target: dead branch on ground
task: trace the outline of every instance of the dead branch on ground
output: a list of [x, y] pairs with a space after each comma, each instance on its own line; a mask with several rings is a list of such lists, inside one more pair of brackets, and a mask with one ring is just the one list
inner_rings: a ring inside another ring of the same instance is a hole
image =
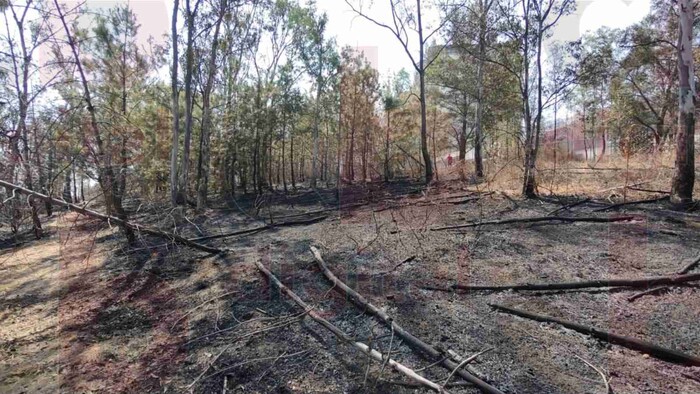
[[559, 208], [548, 213], [547, 216], [553, 215], [562, 211], [567, 210], [567, 211], [577, 206], [587, 203], [591, 201], [591, 198], [589, 197], [570, 204], [568, 204]]
[[[296, 294], [279, 281], [277, 278], [258, 261], [255, 264], [260, 271], [286, 295], [302, 308], [308, 311], [308, 315], [317, 323], [332, 333], [342, 341], [349, 344], [374, 360], [380, 363], [385, 361], [385, 356], [378, 351], [370, 348], [365, 344], [355, 340], [318, 314], [305, 302]], [[430, 389], [439, 393], [447, 393], [445, 389], [440, 385], [425, 378], [409, 368], [390, 358], [388, 365], [398, 372]]]
[[700, 366], [700, 358], [695, 356], [684, 353], [674, 349], [665, 348], [655, 344], [642, 340], [604, 331], [594, 327], [584, 326], [580, 324], [551, 317], [537, 314], [495, 304], [488, 304], [493, 308], [499, 311], [535, 321], [549, 323], [555, 323], [570, 329], [610, 343], [617, 344], [627, 348], [645, 353], [662, 360], [674, 363], [685, 365]]
[[230, 295], [235, 294], [238, 292], [236, 291], [232, 291], [215, 297], [203, 302], [191, 309], [180, 317], [177, 321], [173, 323], [170, 330], [172, 331], [175, 327], [179, 323], [195, 311], [211, 302], [224, 298]]
[[669, 196], [664, 196], [658, 198], [643, 200], [634, 201], [628, 202], [624, 202], [611, 205], [607, 207], [600, 208], [593, 211], [594, 212], [603, 212], [620, 208], [626, 206], [636, 205], [647, 204], [655, 203], [664, 201], [669, 200]]
[[657, 294], [666, 291], [670, 290], [670, 287], [666, 286], [660, 286], [662, 287], [657, 287], [638, 293], [635, 294], [631, 296], [627, 299], [630, 303], [635, 301], [636, 300], [647, 295]]
[[605, 387], [605, 392], [606, 394], [610, 394], [612, 393], [612, 389], [610, 385], [610, 378], [599, 368], [595, 366], [591, 363], [580, 357], [580, 356], [576, 355], [575, 357], [577, 358], [593, 369], [600, 375], [603, 380]]
[[288, 227], [309, 225], [321, 222], [328, 218], [328, 216], [321, 216], [311, 219], [278, 223], [274, 224], [268, 224], [258, 227], [250, 229], [240, 230], [223, 234], [220, 234], [202, 237], [190, 239], [192, 241], [198, 241], [218, 239], [261, 232], [281, 227]]
[[688, 265], [679, 272], [680, 275], [686, 274], [690, 272], [700, 265], [700, 255], [697, 259]]
[[598, 223], [606, 223], [632, 221], [638, 217], [632, 216], [596, 217], [570, 217], [546, 216], [544, 217], [540, 217], [520, 218], [500, 220], [477, 222], [458, 225], [430, 228], [431, 231], [440, 231], [476, 227], [488, 225], [501, 225], [523, 223], [547, 223], [554, 224], [551, 222], [577, 223], [579, 222]]
[[453, 361], [448, 358], [444, 358], [442, 353], [426, 343], [411, 334], [396, 323], [387, 313], [370, 303], [361, 295], [341, 281], [332, 273], [325, 263], [318, 249], [311, 247], [311, 250], [317, 262], [319, 267], [328, 280], [334, 285], [336, 290], [340, 291], [365, 312], [375, 317], [391, 328], [397, 336], [403, 339], [408, 345], [435, 360], [442, 359], [441, 364], [450, 371], [457, 369], [459, 376], [472, 383], [484, 393], [495, 394], [503, 394], [501, 391], [482, 380], [466, 370], [457, 368], [459, 364]]
[[169, 233], [123, 220], [116, 217], [89, 210], [80, 206], [39, 193], [33, 191], [10, 183], [0, 179], [0, 185], [8, 189], [13, 189], [20, 193], [31, 196], [58, 206], [64, 207], [79, 214], [104, 221], [109, 224], [113, 223], [136, 232], [140, 232], [157, 237], [167, 239], [173, 242], [187, 246], [213, 254], [218, 254], [223, 252], [223, 250], [198, 243], [173, 233]]
[[503, 285], [497, 286], [464, 285], [456, 284], [451, 286], [447, 289], [423, 287], [428, 290], [447, 291], [457, 290], [470, 291], [492, 291], [496, 292], [505, 291], [538, 291], [569, 290], [591, 288], [624, 287], [637, 288], [646, 288], [654, 286], [672, 286], [696, 281], [700, 281], [700, 274], [690, 274], [686, 275], [681, 275], [665, 276], [637, 279], [604, 279], [588, 281], [536, 284]]

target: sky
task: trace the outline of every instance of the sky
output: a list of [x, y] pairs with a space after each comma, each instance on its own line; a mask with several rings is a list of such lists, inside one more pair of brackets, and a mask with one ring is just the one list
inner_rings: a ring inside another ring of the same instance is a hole
[[[329, 17], [329, 33], [335, 37], [341, 47], [347, 45], [365, 50], [367, 59], [383, 74], [399, 71], [402, 67], [411, 70], [412, 66], [408, 57], [401, 46], [397, 44], [397, 40], [389, 31], [359, 17], [348, 7], [344, 0], [317, 0], [318, 9], [326, 11]], [[604, 26], [615, 28], [623, 28], [642, 20], [650, 11], [650, 0], [578, 0], [577, 12], [561, 20], [554, 34], [554, 39], [564, 41], [575, 40], [587, 31], [593, 31]], [[389, 21], [391, 16], [390, 10], [385, 4], [389, 1], [375, 0], [374, 5], [370, 8], [365, 7], [364, 11], [378, 21]]]
[[[328, 30], [329, 36], [334, 36], [341, 47], [348, 46], [360, 48], [370, 62], [384, 75], [405, 68], [410, 71], [412, 67], [411, 62], [401, 46], [397, 44], [396, 38], [388, 31], [357, 16], [343, 0], [316, 0], [318, 9], [327, 13], [329, 18]], [[623, 28], [641, 20], [650, 10], [650, 0], [578, 0], [577, 12], [561, 20], [554, 34], [554, 39], [564, 41], [578, 39], [582, 33], [605, 26], [613, 28]], [[141, 34], [161, 38], [169, 32], [170, 18], [172, 11], [172, 1], [162, 0], [123, 0], [128, 2], [136, 13], [141, 24]], [[360, 2], [366, 3], [363, 10], [379, 21], [389, 21], [391, 15], [387, 0], [352, 0], [356, 4]], [[110, 7], [121, 0], [87, 0], [91, 6]], [[438, 13], [427, 10], [427, 25], [434, 25], [431, 21]]]

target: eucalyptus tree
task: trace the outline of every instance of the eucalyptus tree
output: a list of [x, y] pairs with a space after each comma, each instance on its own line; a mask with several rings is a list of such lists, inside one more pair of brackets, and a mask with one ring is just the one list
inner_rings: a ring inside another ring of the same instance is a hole
[[171, 101], [172, 123], [172, 134], [170, 164], [170, 184], [171, 204], [175, 207], [178, 203], [178, 165], [180, 121], [179, 94], [178, 70], [179, 66], [178, 26], [179, 0], [174, 0], [171, 21], [171, 37], [172, 49], [171, 72]]
[[[418, 75], [419, 85], [419, 97], [421, 117], [420, 135], [421, 139], [421, 149], [426, 183], [433, 181], [434, 171], [428, 147], [427, 118], [426, 72], [439, 54], [448, 44], [442, 45], [432, 59], [427, 59], [426, 52], [428, 43], [439, 33], [449, 20], [448, 16], [443, 17], [433, 29], [429, 30], [424, 26], [423, 15], [425, 8], [425, 4], [421, 5], [421, 0], [416, 0], [414, 4], [408, 0], [389, 0], [391, 16], [391, 21], [382, 21], [372, 17], [361, 6], [350, 0], [345, 0], [355, 14], [388, 31], [395, 37], [406, 53]], [[447, 15], [453, 13], [453, 6], [450, 1], [442, 5], [436, 2], [430, 5], [437, 6], [444, 6]], [[417, 45], [412, 43], [417, 39]], [[412, 48], [417, 47], [417, 52]]]
[[[542, 120], [544, 111], [553, 99], [555, 93], [550, 91], [546, 98], [544, 78], [543, 55], [545, 41], [551, 37], [552, 31], [562, 17], [575, 11], [576, 5], [575, 0], [500, 0], [498, 4], [500, 25], [499, 29], [504, 38], [505, 45], [499, 45], [499, 52], [487, 60], [500, 65], [517, 79], [521, 100], [523, 119], [523, 129], [524, 169], [522, 194], [527, 197], [537, 197], [537, 160], [542, 128]], [[511, 54], [514, 49], [518, 52], [516, 58]]]
[[675, 172], [672, 183], [671, 200], [676, 203], [685, 204], [692, 203], [695, 178], [695, 159], [694, 144], [696, 100], [696, 85], [694, 67], [694, 57], [693, 46], [694, 38], [695, 0], [678, 0], [678, 7], [679, 20], [678, 41], [679, 105], [679, 126], [676, 138], [676, 153]]
[[300, 57], [315, 87], [315, 96], [312, 135], [313, 141], [310, 186], [315, 189], [317, 185], [319, 163], [319, 139], [322, 107], [321, 109], [322, 96], [326, 90], [329, 81], [337, 72], [339, 64], [339, 58], [336, 48], [335, 40], [327, 37], [328, 16], [324, 13], [319, 15], [316, 9], [315, 2], [311, 1], [306, 8], [300, 9], [294, 18], [294, 22], [296, 26], [295, 43], [297, 47], [297, 53]]
[[[195, 37], [198, 35], [196, 22], [198, 13], [202, 0], [194, 0], [194, 6], [191, 0], [185, 0], [185, 23], [187, 34], [186, 39], [185, 56], [184, 79], [185, 107], [184, 117], [185, 125], [183, 147], [183, 152], [178, 172], [177, 201], [180, 204], [186, 204], [188, 196], [189, 176], [190, 161], [193, 120], [194, 93], [193, 78], [195, 71]], [[172, 12], [179, 12], [175, 8]]]
[[677, 104], [678, 69], [677, 56], [678, 19], [670, 4], [653, 4], [651, 14], [641, 22], [628, 28], [619, 39], [618, 46], [625, 52], [620, 62], [616, 86], [618, 99], [626, 101], [623, 106], [633, 109], [627, 114], [644, 131], [644, 140], [656, 151], [662, 150], [670, 135], [671, 128], [669, 124], [673, 118]]
[[206, 75], [202, 89], [202, 122], [200, 135], [199, 154], [197, 177], [197, 209], [201, 211], [207, 206], [209, 181], [210, 175], [210, 151], [211, 135], [213, 126], [211, 102], [211, 98], [214, 82], [218, 69], [217, 64], [220, 41], [221, 26], [226, 16], [231, 12], [229, 0], [221, 0], [214, 4], [211, 11], [214, 27], [211, 40], [211, 47], [209, 50], [206, 66]]

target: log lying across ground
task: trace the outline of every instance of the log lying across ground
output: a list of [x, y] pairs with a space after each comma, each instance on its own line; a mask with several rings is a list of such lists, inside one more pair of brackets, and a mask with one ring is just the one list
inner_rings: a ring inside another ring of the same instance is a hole
[[623, 346], [631, 349], [645, 353], [662, 360], [684, 365], [700, 366], [700, 357], [687, 354], [674, 349], [667, 348], [642, 340], [604, 331], [593, 327], [589, 327], [576, 323], [520, 310], [496, 304], [488, 304], [495, 309], [510, 314], [540, 322], [555, 323], [584, 334], [589, 335], [598, 339]]
[[495, 394], [503, 394], [500, 390], [485, 382], [471, 373], [463, 369], [459, 368], [459, 363], [453, 361], [431, 346], [411, 334], [396, 323], [394, 319], [385, 312], [372, 304], [361, 295], [349, 287], [335, 276], [325, 263], [318, 249], [311, 247], [311, 250], [317, 262], [319, 267], [328, 280], [332, 283], [335, 290], [340, 291], [345, 295], [361, 309], [371, 315], [377, 318], [392, 329], [397, 336], [403, 339], [406, 344], [435, 360], [443, 359], [441, 363], [444, 367], [451, 371], [455, 371], [460, 377], [473, 384], [484, 393]]
[[682, 275], [687, 274], [693, 270], [697, 267], [700, 266], [700, 255], [698, 258], [691, 263], [689, 264], [678, 273]]
[[376, 350], [372, 349], [367, 345], [361, 342], [356, 341], [337, 327], [316, 313], [311, 306], [306, 303], [296, 294], [279, 281], [276, 277], [259, 262], [256, 263], [257, 268], [286, 295], [302, 308], [308, 312], [308, 316], [341, 340], [349, 344], [374, 360], [381, 363], [385, 363], [398, 372], [430, 389], [439, 393], [447, 393], [444, 387], [423, 377], [413, 370], [394, 360], [389, 358], [390, 354], [386, 357]]
[[430, 228], [431, 231], [440, 231], [467, 228], [489, 225], [499, 225], [523, 223], [553, 223], [557, 222], [572, 223], [578, 222], [601, 223], [605, 223], [631, 221], [638, 218], [634, 216], [595, 217], [572, 217], [550, 216], [546, 216], [544, 217], [539, 217], [519, 218], [489, 221], [476, 222], [459, 225]]
[[143, 233], [157, 237], [167, 239], [175, 243], [183, 245], [214, 254], [222, 253], [223, 250], [198, 243], [181, 236], [126, 221], [116, 217], [89, 210], [80, 206], [39, 193], [33, 191], [11, 183], [0, 180], [0, 186], [7, 188], [6, 189], [11, 190], [49, 202], [54, 205], [64, 207], [79, 214], [90, 217], [133, 230], [135, 232]]
[[658, 198], [643, 200], [627, 202], [619, 203], [595, 210], [594, 212], [602, 212], [606, 211], [620, 208], [626, 206], [646, 204], [655, 203], [664, 201], [669, 200], [670, 196], [664, 196]]
[[570, 210], [570, 209], [589, 202], [593, 199], [589, 197], [563, 206], [559, 208], [548, 213], [548, 215], [553, 215], [565, 210]]
[[663, 276], [637, 279], [605, 279], [589, 281], [555, 283], [533, 284], [501, 285], [496, 286], [478, 285], [466, 285], [456, 284], [447, 289], [428, 287], [423, 287], [430, 290], [450, 291], [455, 289], [466, 291], [542, 291], [568, 290], [594, 288], [617, 287], [644, 288], [650, 287], [679, 285], [690, 282], [700, 281], [700, 274], [688, 274], [684, 275]]
[[314, 224], [323, 221], [329, 217], [327, 216], [322, 216], [306, 220], [291, 221], [272, 224], [268, 224], [249, 229], [239, 230], [232, 232], [201, 237], [190, 239], [190, 241], [199, 241], [217, 239], [226, 238], [234, 236], [249, 234], [273, 229], [281, 227], [290, 227]]

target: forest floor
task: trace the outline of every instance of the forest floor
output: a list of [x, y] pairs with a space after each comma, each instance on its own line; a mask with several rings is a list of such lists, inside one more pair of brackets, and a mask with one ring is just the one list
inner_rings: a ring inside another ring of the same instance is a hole
[[[452, 292], [425, 290], [426, 286], [446, 288], [454, 284], [505, 285], [673, 275], [700, 254], [700, 214], [676, 213], [663, 201], [596, 211], [620, 200], [620, 194], [609, 190], [587, 195], [591, 200], [555, 214], [563, 216], [633, 216], [632, 220], [615, 223], [549, 223], [490, 225], [434, 232], [431, 228], [489, 220], [545, 216], [583, 197], [574, 195], [525, 200], [455, 180], [426, 189], [409, 182], [347, 186], [336, 200], [334, 190], [301, 191], [286, 197], [279, 192], [257, 200], [242, 199], [235, 204], [221, 202], [202, 215], [179, 218], [163, 204], [130, 204], [132, 221], [160, 227], [194, 238], [261, 226], [265, 222], [281, 223], [325, 217], [322, 221], [203, 241], [209, 245], [231, 249], [227, 255], [213, 256], [146, 236], [128, 248], [117, 228], [70, 213], [58, 214], [45, 222], [50, 235], [42, 241], [8, 240], [0, 245], [0, 393], [157, 393], [411, 393], [423, 391], [393, 383], [406, 379], [374, 362], [369, 369], [366, 356], [339, 342], [270, 284], [254, 265], [259, 260], [318, 312], [349, 335], [384, 351], [391, 349], [392, 357], [417, 370], [431, 364], [332, 288], [316, 264], [309, 246], [318, 246], [332, 272], [385, 311], [411, 333], [439, 349], [467, 356], [491, 347], [471, 367], [482, 378], [506, 393], [605, 393], [605, 382], [591, 364], [608, 376], [615, 393], [700, 393], [700, 368], [677, 365], [549, 323], [539, 323], [492, 310], [488, 304], [496, 303], [593, 326], [700, 356], [700, 293], [696, 285], [679, 286], [629, 302], [629, 297], [645, 289], [594, 289], [563, 291]], [[420, 373], [441, 384], [451, 372], [433, 366]], [[659, 193], [629, 190], [627, 201], [661, 197]], [[451, 388], [450, 393], [475, 393], [473, 386]]]

